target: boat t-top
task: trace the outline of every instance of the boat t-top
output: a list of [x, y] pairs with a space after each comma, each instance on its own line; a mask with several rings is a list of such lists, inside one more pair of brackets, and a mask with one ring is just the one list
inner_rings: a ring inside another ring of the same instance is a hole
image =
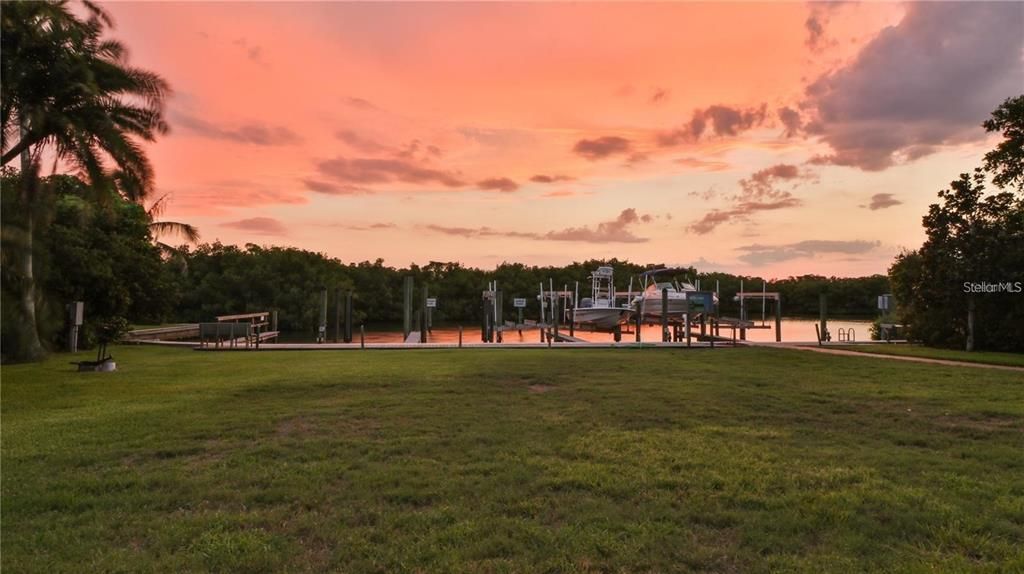
[[613, 279], [613, 268], [609, 266], [601, 266], [591, 274], [591, 297], [584, 297], [577, 308], [573, 312], [573, 320], [578, 324], [591, 325], [599, 329], [613, 329], [617, 326], [628, 322], [633, 313], [632, 308], [625, 306], [616, 306], [615, 297], [615, 289]]
[[[641, 274], [643, 291], [630, 302], [633, 309], [637, 309], [644, 318], [660, 319], [665, 312], [663, 308], [663, 290], [668, 290], [668, 303], [667, 314], [671, 317], [681, 317], [687, 310], [687, 301], [690, 293], [694, 293], [698, 290], [694, 285], [685, 281], [681, 282], [671, 279], [659, 280], [659, 275], [667, 275], [685, 271], [682, 269], [663, 268], [647, 271]], [[717, 296], [714, 301], [717, 305]]]

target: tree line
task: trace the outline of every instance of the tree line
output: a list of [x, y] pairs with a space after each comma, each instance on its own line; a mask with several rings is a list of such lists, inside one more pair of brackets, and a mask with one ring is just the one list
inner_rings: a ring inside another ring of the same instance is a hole
[[900, 254], [889, 271], [898, 308], [892, 319], [907, 324], [910, 337], [935, 346], [1024, 352], [1024, 99], [1023, 95], [1007, 99], [982, 125], [986, 131], [1002, 134], [1003, 140], [984, 157], [984, 164], [970, 173], [964, 173], [938, 194], [939, 202], [931, 205], [922, 220], [927, 237], [921, 248]]
[[[211, 244], [175, 250], [158, 239], [173, 232], [195, 241], [198, 235], [190, 225], [160, 220], [153, 169], [142, 145], [169, 131], [163, 108], [171, 87], [157, 74], [128, 65], [125, 47], [105, 35], [112, 22], [100, 5], [85, 1], [77, 12], [64, 0], [5, 3], [1, 15], [0, 150], [2, 154], [0, 272], [3, 300], [0, 342], [4, 359], [38, 360], [46, 348], [62, 346], [65, 303], [85, 300], [87, 321], [81, 335], [87, 347], [104, 322], [126, 317], [137, 324], [208, 320], [217, 314], [276, 309], [282, 330], [309, 331], [317, 324], [321, 288], [355, 292], [357, 322], [395, 322], [402, 318], [402, 277], [409, 276], [439, 299], [438, 321], [473, 322], [481, 316], [481, 291], [495, 279], [507, 297], [526, 296], [530, 315], [537, 316], [535, 297], [542, 281], [560, 288], [581, 283], [599, 264], [615, 266], [620, 290], [628, 289], [628, 279], [660, 263], [644, 264], [615, 260], [578, 262], [562, 267], [538, 267], [508, 262], [488, 271], [449, 261], [398, 269], [375, 262], [345, 263], [321, 254], [292, 248]], [[892, 289], [898, 306], [887, 320], [907, 324], [910, 337], [933, 345], [1024, 351], [1024, 294], [1018, 292], [1024, 270], [1024, 95], [1006, 100], [982, 126], [1004, 137], [979, 169], [954, 181], [923, 218], [927, 239], [920, 249], [900, 254], [886, 276], [831, 278], [809, 275], [770, 282], [767, 290], [780, 292], [786, 315], [815, 315], [820, 293], [827, 292], [832, 315], [873, 316], [877, 296]], [[756, 292], [764, 279], [690, 269], [678, 271], [676, 279], [700, 282], [703, 289], [720, 288], [722, 314], [737, 314], [732, 296], [741, 286]], [[1004, 290], [988, 291], [985, 285], [1006, 285]], [[44, 159], [51, 175], [43, 176]]]

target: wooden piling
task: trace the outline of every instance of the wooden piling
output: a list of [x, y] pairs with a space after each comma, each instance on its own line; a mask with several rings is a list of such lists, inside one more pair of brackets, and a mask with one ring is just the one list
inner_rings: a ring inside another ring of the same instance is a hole
[[548, 292], [552, 297], [552, 321], [555, 340], [557, 340], [559, 336], [559, 323], [561, 311], [561, 297], [554, 297], [554, 293], [553, 290]]
[[495, 291], [495, 328], [498, 333], [495, 338], [501, 344], [505, 339], [505, 320], [502, 315], [502, 291]]
[[820, 326], [819, 341], [825, 340], [825, 341], [829, 340], [829, 332], [827, 326], [827, 294], [822, 292], [819, 296], [820, 318]]
[[463, 344], [463, 327], [460, 325], [458, 328], [458, 348], [462, 348]]
[[318, 329], [318, 337], [317, 341], [320, 343], [326, 343], [327, 335], [327, 323], [328, 291], [326, 287], [321, 290], [321, 298], [320, 321]]
[[668, 289], [663, 287], [662, 292], [661, 323], [662, 327], [662, 342], [670, 342], [670, 335], [668, 325], [668, 318], [669, 300]]
[[781, 327], [781, 293], [779, 297], [775, 301], [775, 336], [776, 342], [782, 342]]
[[365, 349], [365, 327], [362, 323], [360, 326], [360, 347], [361, 349]]
[[421, 310], [420, 331], [420, 343], [427, 343], [428, 327], [427, 323], [428, 321], [428, 308], [427, 306], [428, 290], [427, 286], [424, 286], [422, 292]]
[[690, 302], [688, 298], [684, 302], [684, 325], [686, 345], [687, 347], [691, 347], [691, 327], [690, 306]]
[[405, 276], [403, 283], [403, 341], [407, 339], [412, 330], [413, 281], [413, 276]]

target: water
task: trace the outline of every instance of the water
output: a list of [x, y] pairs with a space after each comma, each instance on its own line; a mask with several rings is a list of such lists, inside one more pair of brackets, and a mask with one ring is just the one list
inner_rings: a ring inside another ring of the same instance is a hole
[[[782, 318], [782, 342], [813, 342], [817, 340], [815, 329], [816, 319]], [[870, 320], [837, 320], [827, 322], [833, 341], [838, 341], [839, 329], [852, 330], [854, 341], [870, 340]], [[401, 330], [387, 327], [367, 328], [365, 336], [365, 343], [399, 343], [403, 342]], [[435, 327], [428, 336], [428, 341], [434, 343], [458, 343], [458, 327], [449, 325]], [[763, 323], [769, 328], [747, 329], [747, 341], [775, 342], [774, 318]], [[504, 334], [504, 342], [540, 342], [540, 332], [534, 329], [521, 332], [507, 330]], [[575, 336], [589, 342], [610, 342], [614, 340], [612, 333], [594, 332], [579, 327], [575, 332]], [[661, 324], [642, 325], [641, 340], [647, 342], [661, 341]], [[316, 340], [306, 333], [283, 333], [277, 342], [286, 343], [310, 343]], [[481, 342], [480, 326], [475, 324], [463, 326], [463, 342], [468, 343]], [[720, 337], [732, 337], [732, 329], [720, 328]], [[622, 334], [622, 341], [635, 341], [635, 335], [631, 332]], [[353, 331], [353, 342], [359, 343], [358, 327]], [[328, 343], [333, 341], [333, 330], [329, 329]], [[563, 326], [559, 331], [568, 335], [569, 329]], [[761, 326], [761, 321], [755, 321], [755, 325]]]

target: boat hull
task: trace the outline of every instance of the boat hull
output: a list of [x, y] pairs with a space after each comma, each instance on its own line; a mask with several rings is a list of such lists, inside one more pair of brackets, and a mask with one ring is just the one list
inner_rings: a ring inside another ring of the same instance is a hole
[[[660, 318], [664, 313], [663, 302], [660, 296], [658, 297], [645, 297], [641, 303], [641, 309], [644, 317], [649, 317]], [[686, 298], [677, 296], [674, 297], [670, 296], [668, 300], [668, 316], [682, 316], [687, 310], [687, 305]]]
[[600, 329], [612, 329], [620, 325], [627, 323], [632, 314], [632, 310], [627, 308], [609, 307], [593, 307], [589, 308], [580, 308], [575, 310], [574, 317], [576, 323], [591, 325]]

